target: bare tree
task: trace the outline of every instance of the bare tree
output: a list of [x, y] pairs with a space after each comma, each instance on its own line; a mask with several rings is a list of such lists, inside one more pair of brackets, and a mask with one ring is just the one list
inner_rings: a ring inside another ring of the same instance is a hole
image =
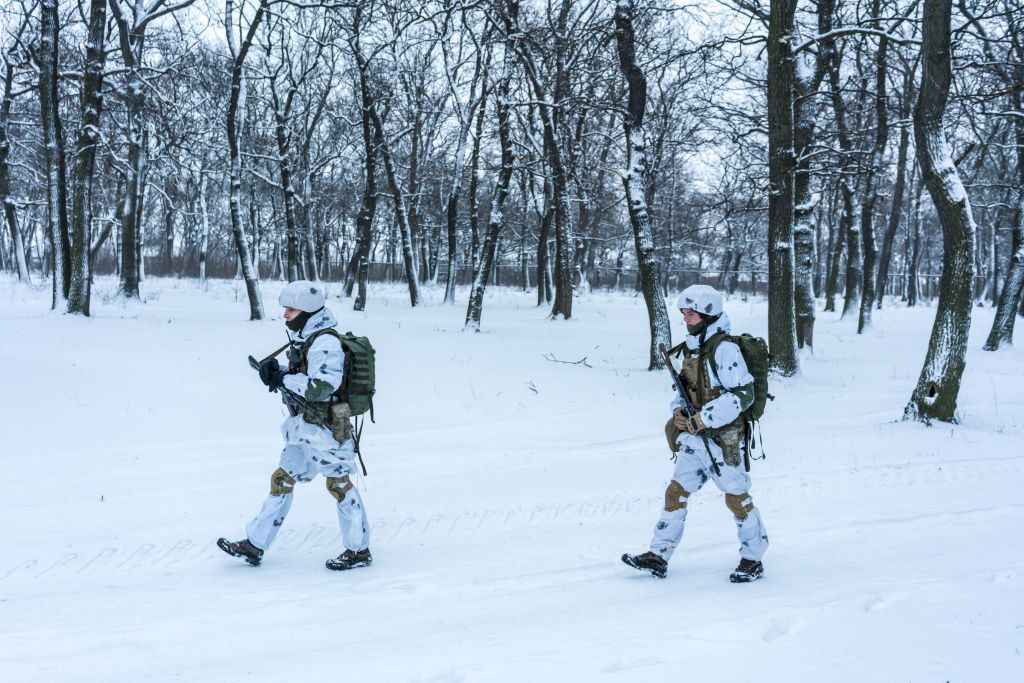
[[769, 224], [768, 247], [769, 269], [769, 341], [773, 368], [781, 374], [789, 376], [799, 373], [799, 360], [797, 355], [794, 280], [793, 226], [794, 194], [793, 182], [795, 166], [793, 136], [794, 73], [791, 39], [793, 31], [796, 0], [771, 0], [768, 33], [768, 78], [767, 83], [769, 170]]
[[3, 207], [5, 221], [10, 234], [13, 254], [12, 259], [16, 266], [19, 279], [24, 282], [31, 282], [31, 277], [26, 258], [22, 233], [18, 226], [17, 207], [14, 199], [11, 195], [10, 178], [10, 165], [9, 161], [11, 149], [10, 124], [11, 110], [14, 97], [13, 87], [16, 62], [16, 55], [21, 38], [28, 27], [29, 13], [25, 12], [20, 23], [13, 33], [10, 47], [3, 52], [3, 94], [0, 103], [0, 203]]
[[71, 279], [67, 312], [90, 315], [90, 237], [92, 188], [96, 157], [100, 136], [100, 119], [102, 107], [102, 90], [106, 53], [104, 46], [106, 14], [106, 0], [91, 0], [87, 41], [85, 70], [83, 78], [80, 109], [81, 113], [72, 189], [71, 256]]
[[932, 0], [924, 4], [922, 19], [922, 73], [921, 86], [914, 116], [915, 143], [923, 180], [931, 196], [943, 230], [943, 272], [935, 320], [923, 368], [916, 387], [905, 410], [904, 418], [928, 422], [933, 419], [949, 422], [956, 422], [956, 402], [964, 369], [973, 298], [975, 227], [970, 202], [953, 161], [943, 129], [943, 118], [948, 100], [951, 80], [951, 0]]
[[632, 0], [623, 0], [617, 5], [615, 13], [615, 31], [620, 71], [628, 84], [628, 102], [623, 121], [626, 150], [626, 170], [623, 180], [629, 216], [634, 238], [640, 281], [648, 313], [650, 333], [649, 358], [649, 371], [663, 367], [664, 362], [658, 350], [658, 344], [671, 345], [671, 333], [668, 316], [660, 285], [662, 276], [661, 264], [656, 255], [647, 200], [648, 195], [645, 182], [647, 171], [647, 143], [644, 126], [644, 116], [647, 103], [647, 83], [645, 75], [637, 63], [634, 24], [636, 6]]
[[230, 218], [235, 247], [246, 285], [250, 308], [250, 320], [260, 320], [264, 318], [264, 313], [258, 277], [253, 265], [246, 236], [243, 229], [241, 217], [241, 162], [239, 146], [238, 112], [243, 86], [243, 67], [257, 31], [268, 10], [270, 0], [260, 0], [256, 10], [242, 38], [242, 28], [244, 5], [240, 6], [238, 12], [238, 36], [235, 27], [235, 10], [233, 0], [226, 0], [224, 19], [226, 35], [231, 59], [231, 87], [226, 116], [226, 128], [230, 159]]
[[40, 7], [39, 78], [38, 84], [43, 148], [47, 179], [46, 230], [51, 247], [50, 264], [53, 277], [51, 307], [55, 309], [67, 300], [70, 277], [70, 243], [67, 226], [67, 195], [62, 124], [59, 109], [58, 79], [59, 61], [59, 16], [56, 0], [41, 0]]

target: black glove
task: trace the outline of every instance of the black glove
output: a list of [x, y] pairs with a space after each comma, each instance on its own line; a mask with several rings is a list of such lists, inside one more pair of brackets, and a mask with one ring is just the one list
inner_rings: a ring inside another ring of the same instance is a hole
[[272, 373], [268, 381], [267, 380], [268, 391], [274, 392], [280, 389], [284, 388], [283, 381], [284, 377], [289, 373], [283, 370], [278, 369]]
[[268, 387], [268, 391], [273, 392], [283, 388], [283, 377], [288, 374], [287, 371], [281, 369], [280, 365], [276, 358], [272, 358], [265, 361], [260, 365], [259, 374], [261, 381]]
[[259, 367], [259, 375], [260, 379], [266, 386], [270, 386], [270, 381], [274, 374], [280, 370], [280, 364], [276, 358], [271, 358], [262, 362]]

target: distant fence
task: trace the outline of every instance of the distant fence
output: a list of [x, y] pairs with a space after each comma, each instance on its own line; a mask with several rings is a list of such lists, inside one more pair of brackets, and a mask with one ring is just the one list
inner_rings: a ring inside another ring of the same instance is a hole
[[[749, 295], [766, 295], [767, 271], [747, 269], [723, 272], [717, 269], [672, 269], [662, 278], [665, 291], [678, 291], [692, 284], [707, 284], [734, 294]], [[576, 272], [576, 284], [581, 286], [583, 277], [591, 290], [638, 290], [636, 269], [602, 265], [584, 273]], [[530, 290], [537, 286], [536, 267], [531, 265], [525, 273], [519, 264], [497, 264], [492, 270], [490, 284]], [[165, 259], [158, 256], [145, 256], [145, 274], [158, 276], [198, 277], [198, 266], [193, 259], [175, 257], [169, 270]], [[403, 263], [371, 262], [369, 266], [368, 281], [377, 283], [406, 281]], [[918, 297], [927, 300], [938, 296], [941, 273], [923, 273], [918, 275]], [[206, 273], [209, 278], [229, 279], [235, 277], [237, 268], [235, 262], [218, 259], [207, 262]], [[909, 280], [905, 272], [894, 272], [887, 285], [886, 294], [906, 298]], [[321, 264], [321, 279], [328, 282], [344, 281], [346, 264], [338, 261]], [[447, 265], [443, 263], [433, 272], [420, 273], [420, 281], [447, 284]], [[112, 255], [104, 254], [94, 264], [94, 272], [101, 274], [115, 273], [117, 265]], [[471, 285], [472, 272], [470, 264], [459, 264], [456, 269], [456, 284]], [[986, 296], [986, 290], [991, 284], [991, 278], [978, 274], [975, 278], [975, 297]], [[262, 262], [260, 266], [260, 279], [270, 279], [274, 273], [270, 263]], [[836, 296], [841, 298], [845, 289], [845, 277], [840, 273]], [[824, 296], [824, 277], [818, 280], [818, 297]]]

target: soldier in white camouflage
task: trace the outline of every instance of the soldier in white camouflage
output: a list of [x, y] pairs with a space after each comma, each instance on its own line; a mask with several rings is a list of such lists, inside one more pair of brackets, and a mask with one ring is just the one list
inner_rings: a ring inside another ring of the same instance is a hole
[[738, 345], [724, 337], [730, 333], [731, 322], [723, 310], [722, 297], [713, 287], [694, 284], [684, 290], [677, 300], [688, 334], [684, 342], [668, 352], [682, 360], [682, 371], [696, 413], [689, 415], [679, 395], [671, 403], [673, 415], [665, 429], [670, 446], [676, 454], [675, 468], [665, 494], [665, 506], [655, 527], [649, 551], [636, 555], [624, 554], [622, 559], [626, 564], [660, 578], [666, 575], [668, 562], [683, 536], [689, 498], [710, 479], [725, 495], [725, 503], [734, 516], [740, 545], [740, 563], [730, 575], [731, 582], [739, 583], [757, 580], [763, 575], [762, 558], [768, 547], [768, 538], [759, 512], [750, 495], [751, 479], [742, 462], [746, 444], [743, 412], [754, 403], [754, 381]]
[[271, 476], [270, 492], [257, 515], [246, 527], [247, 537], [234, 543], [220, 538], [217, 545], [230, 555], [241, 557], [253, 566], [260, 565], [264, 551], [270, 547], [290, 510], [295, 483], [311, 481], [318, 473], [325, 475], [328, 492], [335, 500], [342, 541], [346, 548], [340, 555], [327, 561], [328, 569], [344, 570], [371, 565], [372, 559], [369, 548], [369, 525], [360, 493], [351, 480], [356, 471], [356, 452], [348, 417], [337, 412], [335, 391], [342, 386], [344, 375], [344, 353], [339, 339], [333, 334], [336, 320], [326, 305], [322, 284], [296, 280], [286, 286], [279, 297], [290, 343], [288, 348], [289, 362], [285, 368], [274, 357], [260, 363], [260, 378], [270, 391], [285, 389], [301, 397], [323, 417], [333, 421], [330, 428], [321, 425], [293, 405], [289, 405], [290, 415], [280, 427], [285, 441], [278, 468]]

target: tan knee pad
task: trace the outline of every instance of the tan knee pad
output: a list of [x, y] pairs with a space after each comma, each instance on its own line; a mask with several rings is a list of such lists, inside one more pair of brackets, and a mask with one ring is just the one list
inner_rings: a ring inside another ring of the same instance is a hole
[[285, 470], [279, 468], [272, 473], [271, 482], [271, 495], [280, 496], [292, 493], [296, 482]]
[[746, 492], [739, 495], [725, 494], [725, 501], [727, 506], [738, 520], [745, 520], [754, 507], [751, 496]]
[[326, 486], [329, 492], [339, 503], [343, 501], [347, 492], [354, 487], [347, 475], [339, 478], [331, 477], [326, 477]]
[[665, 511], [672, 512], [686, 508], [687, 503], [687, 499], [690, 493], [685, 490], [679, 482], [672, 480], [666, 490], [665, 495]]

